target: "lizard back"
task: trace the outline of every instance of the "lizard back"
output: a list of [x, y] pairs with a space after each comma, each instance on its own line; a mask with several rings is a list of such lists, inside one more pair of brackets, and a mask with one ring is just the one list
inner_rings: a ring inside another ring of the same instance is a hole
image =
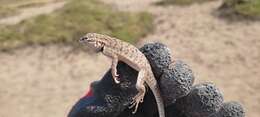
[[110, 42], [109, 47], [108, 45], [106, 49], [107, 49], [112, 52], [118, 55], [118, 59], [123, 61], [125, 62], [132, 67], [137, 70], [139, 70], [143, 68], [151, 70], [149, 62], [143, 53], [136, 47], [130, 44], [115, 38], [113, 38]]

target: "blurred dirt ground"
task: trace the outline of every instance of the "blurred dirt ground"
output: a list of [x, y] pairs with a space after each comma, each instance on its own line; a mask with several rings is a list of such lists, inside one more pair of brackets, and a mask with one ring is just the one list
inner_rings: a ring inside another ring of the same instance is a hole
[[14, 117], [18, 116], [25, 117], [42, 117], [46, 116], [53, 117], [65, 117], [73, 104], [84, 95], [89, 87], [89, 83], [94, 79], [98, 79], [105, 73], [109, 66], [109, 62], [106, 58], [99, 55], [91, 55], [81, 52], [73, 52], [73, 54], [68, 54], [71, 52], [71, 48], [60, 45], [45, 46], [29, 47], [18, 50], [12, 53], [1, 53], [0, 56], [0, 78], [1, 82], [0, 89], [0, 117]]
[[[116, 9], [135, 11], [147, 11], [152, 13], [155, 17], [156, 30], [141, 41], [138, 45], [140, 47], [143, 43], [154, 42], [162, 42], [171, 48], [173, 56], [177, 59], [181, 59], [191, 66], [196, 76], [196, 83], [203, 82], [214, 82], [223, 92], [226, 101], [234, 100], [242, 103], [246, 107], [246, 117], [258, 117], [260, 114], [260, 80], [260, 22], [230, 22], [216, 17], [212, 14], [220, 4], [220, 1], [211, 2], [182, 7], [178, 6], [157, 6], [153, 4], [157, 0], [133, 0], [129, 1], [117, 0], [104, 0], [106, 3], [114, 5]], [[109, 67], [110, 63], [109, 59], [101, 55], [90, 55], [84, 52], [76, 52], [70, 53], [71, 48], [66, 46], [58, 45], [52, 45], [48, 46], [35, 46], [18, 49], [12, 53], [0, 53], [0, 104], [0, 117], [13, 117], [17, 116], [24, 117], [46, 117], [44, 116], [55, 117], [66, 116], [70, 108], [80, 97], [84, 95], [90, 82], [100, 78], [106, 71]]]

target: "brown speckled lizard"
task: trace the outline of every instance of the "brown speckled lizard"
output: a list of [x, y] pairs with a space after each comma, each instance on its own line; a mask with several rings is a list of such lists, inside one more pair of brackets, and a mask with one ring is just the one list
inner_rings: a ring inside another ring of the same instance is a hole
[[112, 37], [105, 35], [94, 33], [88, 33], [80, 39], [80, 43], [81, 43], [85, 44], [93, 49], [97, 52], [101, 52], [105, 55], [111, 58], [112, 58], [111, 72], [115, 83], [120, 83], [118, 76], [116, 67], [117, 65], [119, 60], [123, 61], [124, 62], [139, 72], [138, 75], [136, 85], [137, 91], [138, 89], [138, 94], [132, 98], [132, 100], [131, 105], [128, 107], [131, 108], [135, 106], [133, 113], [136, 113], [139, 103], [143, 102], [143, 99], [146, 91], [145, 84], [145, 83], [149, 86], [153, 93], [155, 97], [157, 103], [159, 115], [159, 117], [165, 117], [164, 105], [163, 102], [157, 82], [154, 76], [150, 65], [144, 54], [137, 48], [134, 46], [128, 43]]

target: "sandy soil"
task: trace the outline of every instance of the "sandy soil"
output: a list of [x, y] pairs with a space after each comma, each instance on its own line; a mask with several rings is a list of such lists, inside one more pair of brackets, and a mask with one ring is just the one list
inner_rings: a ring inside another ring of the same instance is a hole
[[[117, 0], [104, 0], [106, 3], [113, 4], [117, 9], [135, 11], [147, 11], [152, 13], [155, 17], [156, 30], [141, 41], [138, 45], [139, 46], [145, 43], [157, 41], [166, 44], [171, 48], [173, 55], [176, 59], [182, 59], [192, 67], [196, 77], [196, 83], [203, 82], [214, 82], [223, 92], [226, 101], [235, 100], [240, 102], [245, 106], [247, 117], [258, 117], [260, 108], [260, 83], [259, 79], [260, 75], [260, 40], [260, 22], [235, 22], [231, 23], [212, 15], [213, 11], [220, 5], [220, 1], [211, 2], [203, 4], [196, 4], [184, 7], [174, 6], [159, 6], [153, 5], [154, 0], [133, 0], [129, 1]], [[77, 52], [69, 53], [70, 47], [55, 45], [44, 47], [27, 47], [16, 51], [12, 53], [0, 53], [0, 104], [0, 117], [7, 117], [19, 116], [26, 117], [42, 117], [47, 116], [52, 117], [65, 116], [74, 102], [80, 98], [85, 92], [90, 82], [101, 77], [106, 71], [110, 64], [108, 59], [99, 55], [90, 55], [83, 52]]]
[[105, 57], [98, 55], [92, 55], [82, 52], [75, 52], [71, 53], [71, 48], [64, 46], [56, 46], [33, 47], [29, 47], [18, 50], [12, 53], [0, 53], [0, 81], [1, 79], [0, 88], [0, 117], [15, 117], [19, 116], [24, 117], [47, 117], [65, 117], [74, 103], [82, 96], [84, 95], [89, 87], [90, 82], [101, 77], [105, 73], [109, 66], [109, 61]]

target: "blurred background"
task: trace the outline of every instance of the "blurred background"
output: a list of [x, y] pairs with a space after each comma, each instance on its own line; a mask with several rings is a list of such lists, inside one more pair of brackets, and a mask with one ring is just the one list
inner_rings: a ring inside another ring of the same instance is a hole
[[260, 34], [260, 0], [0, 0], [0, 117], [14, 117], [18, 116], [23, 117], [59, 117], [66, 116], [73, 104], [88, 91], [89, 85], [92, 81], [100, 79], [110, 66], [110, 60], [104, 56], [95, 54], [81, 48], [77, 42], [78, 38], [88, 32], [96, 32], [110, 35], [129, 42], [139, 47], [146, 43], [153, 42], [160, 42], [165, 44], [172, 50], [172, 56], [176, 59], [181, 59], [191, 66], [196, 77], [195, 83], [206, 82], [212, 82], [217, 85], [222, 92], [226, 101], [234, 100], [243, 104], [246, 110], [246, 116], [251, 117], [258, 117], [260, 113]]

